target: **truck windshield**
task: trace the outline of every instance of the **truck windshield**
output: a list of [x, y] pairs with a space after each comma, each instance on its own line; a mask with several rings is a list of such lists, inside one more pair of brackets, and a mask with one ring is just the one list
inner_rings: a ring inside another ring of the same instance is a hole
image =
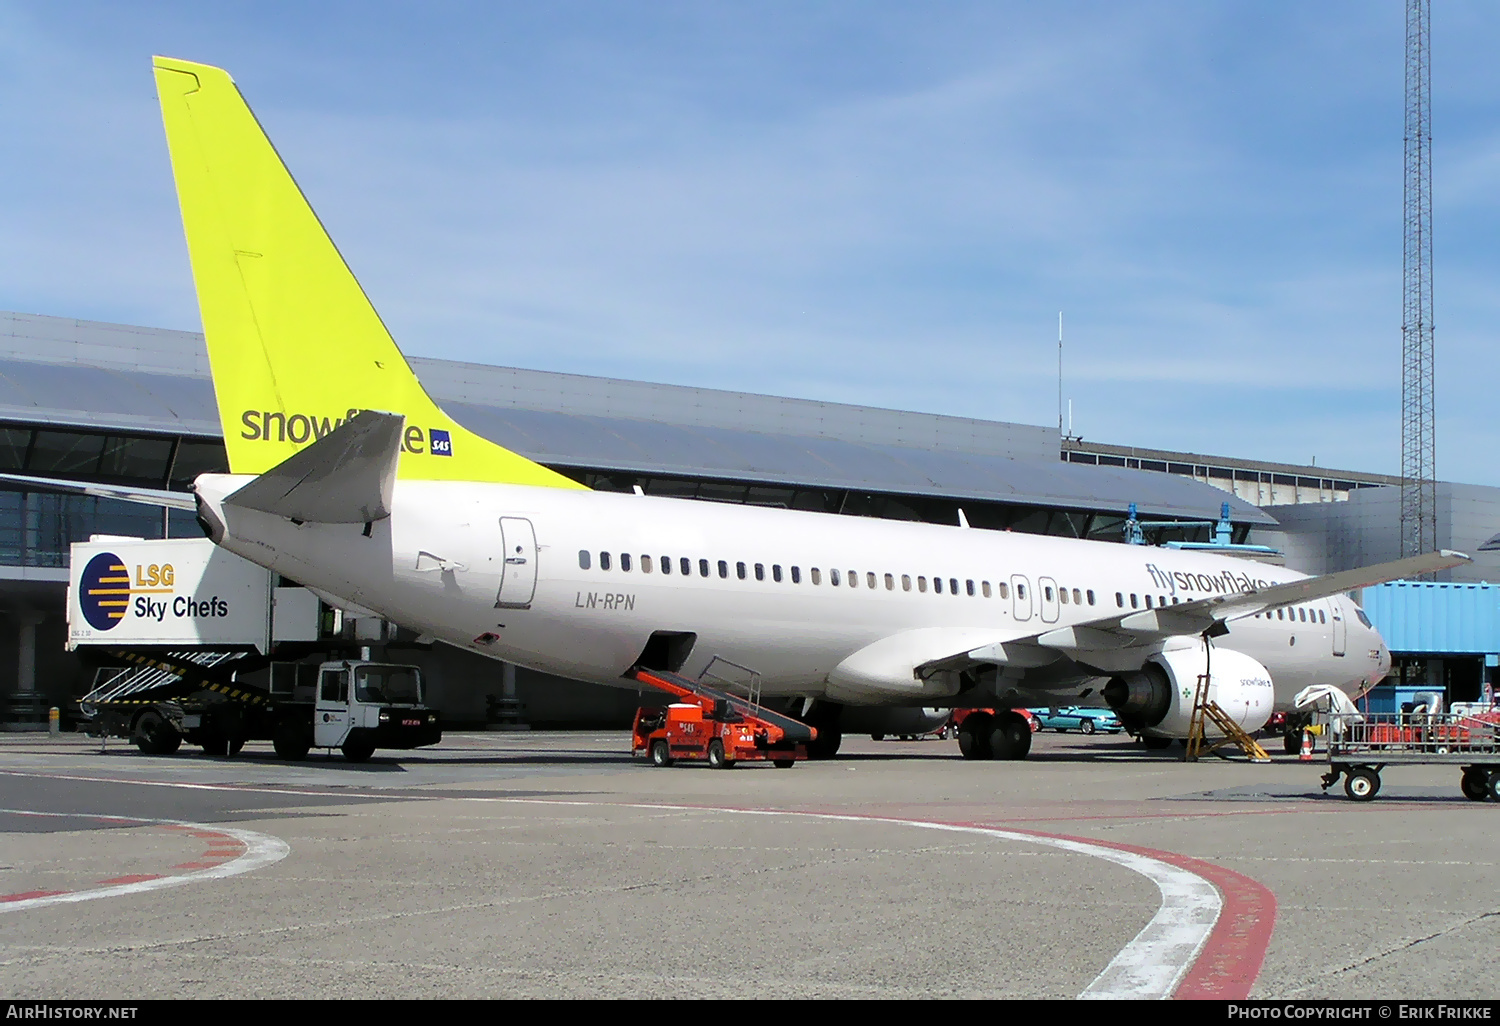
[[421, 701], [419, 673], [415, 667], [370, 665], [356, 668], [355, 685], [356, 700], [362, 702], [416, 704]]

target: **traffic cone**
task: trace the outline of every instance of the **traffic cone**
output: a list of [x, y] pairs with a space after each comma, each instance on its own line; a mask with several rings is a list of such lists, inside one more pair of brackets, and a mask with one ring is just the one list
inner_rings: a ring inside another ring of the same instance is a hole
[[1302, 733], [1302, 743], [1300, 752], [1299, 761], [1306, 762], [1313, 761], [1313, 745], [1312, 736], [1310, 731], [1304, 730]]

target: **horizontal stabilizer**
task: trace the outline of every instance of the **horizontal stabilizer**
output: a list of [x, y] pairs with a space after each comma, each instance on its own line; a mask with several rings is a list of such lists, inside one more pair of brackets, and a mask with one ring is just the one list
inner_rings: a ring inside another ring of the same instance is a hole
[[261, 511], [300, 522], [327, 524], [369, 523], [389, 516], [405, 418], [400, 415], [365, 410], [317, 441], [284, 460], [225, 498], [226, 505]]
[[0, 480], [36, 490], [111, 499], [171, 509], [196, 510], [196, 498], [192, 494], [165, 490], [89, 483], [69, 480], [0, 472]]

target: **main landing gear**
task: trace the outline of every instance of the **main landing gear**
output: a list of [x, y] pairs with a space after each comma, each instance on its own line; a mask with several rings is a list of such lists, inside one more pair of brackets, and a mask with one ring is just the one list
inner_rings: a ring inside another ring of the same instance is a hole
[[964, 719], [958, 730], [959, 747], [964, 759], [976, 759], [1018, 760], [1026, 758], [1031, 746], [1032, 732], [1026, 719], [1015, 712], [1005, 711], [992, 714], [985, 712], [972, 713]]

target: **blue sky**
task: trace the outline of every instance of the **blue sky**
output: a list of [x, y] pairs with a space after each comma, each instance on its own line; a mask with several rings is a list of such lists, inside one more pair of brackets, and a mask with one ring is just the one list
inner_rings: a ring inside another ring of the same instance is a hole
[[[0, 309], [191, 329], [199, 324], [149, 67], [154, 52], [228, 67], [407, 353], [1055, 425], [1057, 315], [1067, 312], [1066, 382], [1078, 433], [1094, 440], [1388, 472], [1399, 469], [1401, 214], [1404, 4], [1382, 2], [803, 3], [150, 4], [0, 3]], [[1438, 455], [1441, 478], [1500, 485], [1493, 393], [1500, 210], [1500, 6], [1441, 0], [1433, 22]]]

